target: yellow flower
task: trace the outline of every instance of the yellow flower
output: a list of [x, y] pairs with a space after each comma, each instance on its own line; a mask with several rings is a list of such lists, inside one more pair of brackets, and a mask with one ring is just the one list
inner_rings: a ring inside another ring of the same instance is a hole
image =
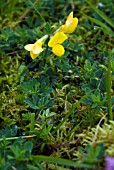
[[34, 59], [39, 56], [39, 55], [43, 50], [42, 46], [45, 41], [46, 40], [48, 36], [46, 35], [44, 36], [37, 41], [33, 44], [27, 44], [24, 48], [28, 51], [30, 51], [30, 55], [32, 59]]
[[63, 55], [65, 51], [63, 46], [61, 44], [68, 38], [67, 35], [62, 32], [57, 32], [50, 40], [48, 43], [48, 46], [53, 48], [52, 49], [52, 50], [54, 54], [58, 56], [62, 56]]
[[75, 30], [78, 23], [78, 18], [74, 17], [76, 18], [73, 18], [73, 12], [71, 12], [68, 16], [66, 21], [65, 24], [61, 26], [60, 31], [63, 31], [65, 33], [73, 33]]

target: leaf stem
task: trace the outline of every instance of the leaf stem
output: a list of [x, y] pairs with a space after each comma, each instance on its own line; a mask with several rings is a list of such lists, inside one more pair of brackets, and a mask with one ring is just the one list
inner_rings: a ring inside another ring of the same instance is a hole
[[46, 58], [48, 50], [48, 47], [49, 35], [46, 41], [46, 48], [44, 52], [43, 58], [44, 62], [44, 66], [46, 62]]
[[111, 65], [110, 56], [111, 54], [109, 49], [108, 51], [108, 64], [107, 77], [107, 81], [106, 79], [107, 83], [107, 98], [108, 102], [107, 100], [108, 110], [108, 120], [113, 120], [112, 108], [111, 97]]

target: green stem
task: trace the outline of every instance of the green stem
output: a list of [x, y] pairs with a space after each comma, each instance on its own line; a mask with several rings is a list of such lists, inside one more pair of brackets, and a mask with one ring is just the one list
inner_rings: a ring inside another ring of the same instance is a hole
[[35, 121], [35, 113], [32, 113], [31, 116], [30, 128], [30, 132], [33, 132], [34, 131]]
[[107, 83], [107, 98], [108, 102], [107, 100], [108, 110], [108, 120], [113, 120], [112, 108], [111, 97], [111, 66], [110, 62], [111, 64], [110, 58], [110, 54], [111, 56], [110, 51], [109, 49], [108, 51], [108, 64], [107, 77], [107, 81], [106, 79]]
[[39, 16], [40, 16], [44, 23], [45, 23], [45, 19], [43, 18], [41, 14], [37, 9], [35, 6], [36, 3], [38, 3], [38, 0], [36, 0], [33, 4], [31, 0], [29, 0], [29, 1], [33, 7], [37, 12]]
[[46, 41], [46, 49], [44, 53], [44, 57], [42, 58], [46, 59], [46, 57], [48, 50], [48, 46], [49, 36]]
[[4, 137], [0, 139], [0, 142], [4, 140], [8, 141], [11, 140], [15, 140], [21, 138], [25, 139], [30, 138], [36, 137], [36, 135], [31, 135], [29, 136], [24, 136], [14, 137], [10, 137], [8, 138]]
[[46, 58], [48, 50], [48, 46], [49, 36], [46, 41], [46, 48], [44, 52], [43, 58], [44, 64], [44, 66], [46, 62]]

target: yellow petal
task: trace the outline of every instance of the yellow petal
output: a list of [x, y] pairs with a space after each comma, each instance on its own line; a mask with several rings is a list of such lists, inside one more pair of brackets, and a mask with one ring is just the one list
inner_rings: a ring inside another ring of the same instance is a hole
[[65, 52], [64, 47], [62, 45], [58, 44], [56, 45], [52, 48], [52, 52], [57, 56], [62, 56]]
[[32, 52], [36, 54], [43, 51], [42, 46], [42, 45], [48, 37], [48, 35], [45, 35], [33, 44], [27, 44], [24, 48], [28, 51], [34, 51]]
[[67, 29], [65, 24], [61, 26], [60, 31], [66, 33], [66, 31]]
[[77, 26], [78, 22], [78, 17], [77, 19], [76, 17], [72, 19], [72, 21], [69, 26], [66, 26], [66, 24], [64, 25], [62, 25], [61, 30], [62, 31], [65, 33], [73, 33], [75, 30]]
[[32, 59], [34, 59], [39, 56], [39, 54], [35, 54], [31, 51], [30, 50], [30, 55]]
[[68, 15], [67, 20], [74, 18], [73, 17], [73, 11]]
[[65, 24], [67, 28], [72, 22], [73, 20], [73, 12], [71, 12], [68, 16]]
[[36, 42], [34, 45], [34, 46], [31, 51], [35, 54], [37, 54], [43, 51], [42, 44], [43, 43]]
[[73, 33], [75, 30], [77, 26], [78, 22], [78, 18], [74, 17], [76, 18], [73, 18], [72, 23], [67, 27], [66, 28], [66, 32], [64, 33]]
[[65, 24], [61, 26], [60, 31], [64, 32], [65, 33], [73, 33], [75, 30], [78, 23], [78, 18], [74, 17], [76, 18], [73, 18], [73, 12], [71, 12], [68, 16], [66, 21]]
[[49, 48], [50, 47], [53, 47], [57, 44], [61, 44], [69, 37], [67, 35], [62, 32], [57, 32], [50, 40], [48, 43]]
[[34, 45], [35, 44], [28, 44], [25, 46], [24, 47], [27, 51], [31, 51], [33, 49]]
[[37, 43], [36, 41], [34, 45], [41, 47], [42, 47], [42, 45], [43, 43], [38, 40]]

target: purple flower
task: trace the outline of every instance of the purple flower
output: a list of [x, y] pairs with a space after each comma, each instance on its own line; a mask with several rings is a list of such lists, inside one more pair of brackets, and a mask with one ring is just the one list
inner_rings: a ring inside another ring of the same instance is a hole
[[112, 157], [106, 156], [105, 160], [106, 162], [106, 166], [105, 170], [114, 170], [114, 157]]

